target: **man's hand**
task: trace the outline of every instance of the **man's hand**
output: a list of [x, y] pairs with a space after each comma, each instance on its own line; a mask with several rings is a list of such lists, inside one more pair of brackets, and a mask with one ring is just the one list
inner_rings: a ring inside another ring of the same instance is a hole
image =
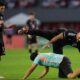
[[46, 44], [42, 47], [44, 49], [48, 47], [50, 45], [48, 43]]
[[30, 35], [28, 35], [28, 38], [31, 39], [33, 37]]
[[22, 29], [18, 30], [18, 34], [22, 34], [23, 33], [28, 32], [29, 28], [28, 30], [28, 27], [23, 27]]
[[29, 28], [28, 27], [24, 27], [22, 28], [24, 32], [28, 32]]
[[28, 27], [24, 27], [22, 28], [23, 32], [28, 32], [29, 28]]
[[24, 32], [22, 30], [18, 30], [18, 34], [22, 34]]

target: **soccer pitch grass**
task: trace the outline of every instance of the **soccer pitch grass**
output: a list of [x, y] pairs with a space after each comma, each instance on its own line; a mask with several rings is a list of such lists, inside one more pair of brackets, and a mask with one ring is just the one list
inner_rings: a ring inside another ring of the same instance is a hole
[[[6, 49], [6, 56], [4, 56], [2, 57], [2, 61], [0, 61], [0, 76], [2, 76], [5, 78], [1, 79], [0, 80], [21, 80], [24, 75], [26, 71], [30, 66], [32, 62], [31, 62], [29, 58], [29, 54], [27, 49]], [[66, 79], [62, 79], [58, 78], [58, 74], [57, 76], [58, 72], [58, 69], [50, 68], [50, 70], [48, 74], [42, 79], [37, 79], [39, 75], [44, 69], [44, 67], [40, 67], [42, 66], [38, 67], [37, 68], [31, 75], [32, 76], [29, 76], [28, 80], [68, 80]], [[76, 68], [80, 68], [80, 54], [77, 49], [73, 48], [65, 48], [64, 51], [64, 55], [68, 56], [70, 59], [72, 63], [72, 66], [73, 70], [78, 69]], [[41, 48], [40, 52], [51, 52], [51, 50], [49, 49], [42, 50]], [[80, 79], [76, 79], [76, 80], [80, 80]]]

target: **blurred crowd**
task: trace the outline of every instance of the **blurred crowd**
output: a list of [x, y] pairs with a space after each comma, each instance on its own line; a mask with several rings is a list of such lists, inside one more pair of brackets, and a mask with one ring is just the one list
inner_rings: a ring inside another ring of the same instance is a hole
[[47, 7], [79, 7], [80, 5], [80, 0], [43, 0], [42, 5], [42, 6]]
[[6, 0], [7, 6], [8, 9], [21, 8], [25, 8], [29, 7], [36, 6], [37, 2], [36, 4], [37, 0]]
[[80, 23], [79, 22], [77, 23], [72, 22], [74, 23], [43, 23], [40, 27], [40, 29], [45, 30], [56, 30], [58, 28], [65, 28], [74, 30], [78, 32], [80, 32]]
[[80, 0], [39, 0], [41, 1], [37, 0], [6, 0], [7, 4], [7, 8], [9, 9], [22, 8], [32, 7], [39, 6], [38, 4], [40, 4], [40, 6], [45, 7], [53, 7], [51, 8], [58, 7], [79, 7], [80, 5]]

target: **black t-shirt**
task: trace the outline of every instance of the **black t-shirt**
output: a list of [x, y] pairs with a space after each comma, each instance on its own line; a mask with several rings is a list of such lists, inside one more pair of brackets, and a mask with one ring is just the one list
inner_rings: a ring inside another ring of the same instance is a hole
[[[3, 33], [4, 25], [2, 24], [0, 24], [0, 43], [3, 43]], [[3, 16], [4, 15], [0, 14], [0, 20], [3, 20]]]
[[80, 42], [77, 42], [76, 36], [77, 34], [78, 33], [72, 30], [67, 30], [69, 31], [65, 31], [63, 34], [64, 38], [62, 39], [64, 39], [64, 43], [62, 44], [66, 45], [70, 45], [74, 47], [78, 48], [78, 49], [80, 53]]
[[[60, 49], [60, 45], [62, 47], [68, 45], [70, 45], [79, 49], [80, 52], [80, 45], [79, 47], [80, 42], [77, 42], [76, 39], [76, 35], [77, 33], [76, 32], [72, 30], [62, 29], [58, 29], [55, 31], [51, 30], [53, 31], [49, 30], [45, 31], [47, 30], [44, 31], [40, 30], [29, 30], [27, 34], [29, 34], [43, 37], [49, 40], [50, 40], [54, 37], [60, 34], [61, 33], [63, 33], [63, 39], [61, 39], [57, 40], [54, 44], [53, 42], [53, 45], [58, 46], [59, 46]], [[74, 46], [74, 44], [75, 44], [75, 45]]]
[[32, 20], [28, 20], [26, 23], [26, 24], [29, 28], [30, 29], [37, 29], [38, 27], [36, 20], [30, 21]]
[[68, 31], [63, 32], [63, 37], [66, 42], [66, 44], [73, 44], [77, 42], [76, 37], [77, 32], [76, 34], [76, 32], [72, 30], [68, 30]]
[[[70, 43], [74, 42], [72, 43], [76, 42], [76, 35], [77, 33], [71, 30], [59, 29], [58, 29], [55, 31], [51, 30], [53, 31], [49, 30], [44, 30], [46, 31], [38, 30], [29, 30], [27, 34], [35, 35], [43, 37], [49, 40], [50, 40], [54, 37], [60, 34], [61, 33], [63, 33], [63, 38], [66, 42], [66, 44]], [[61, 39], [60, 38], [60, 40], [61, 40]]]
[[[37, 20], [30, 21], [32, 20], [28, 20], [26, 23], [26, 25], [27, 25], [29, 29], [35, 30], [38, 29], [38, 25], [36, 21]], [[36, 38], [36, 36], [34, 35], [32, 35], [32, 39]]]

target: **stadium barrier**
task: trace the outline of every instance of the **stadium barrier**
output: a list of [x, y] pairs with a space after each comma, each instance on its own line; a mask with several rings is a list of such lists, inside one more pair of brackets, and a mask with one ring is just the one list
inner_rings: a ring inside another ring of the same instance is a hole
[[12, 38], [12, 44], [7, 44], [7, 37], [4, 35], [3, 39], [4, 37], [4, 43], [6, 48], [25, 48], [25, 36], [23, 35], [14, 35]]
[[[7, 44], [7, 38], [5, 34], [4, 37], [4, 43], [6, 48], [23, 48], [27, 47], [27, 36], [25, 35], [14, 35], [12, 38], [12, 44]], [[48, 40], [44, 39], [46, 38], [38, 37], [38, 43], [40, 47], [48, 42]]]

